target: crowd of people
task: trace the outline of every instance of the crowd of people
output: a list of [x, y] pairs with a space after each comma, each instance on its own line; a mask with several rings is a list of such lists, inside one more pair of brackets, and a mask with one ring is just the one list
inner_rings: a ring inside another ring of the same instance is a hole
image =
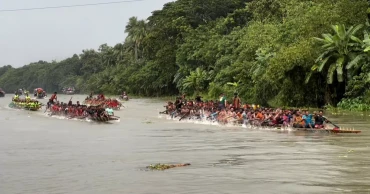
[[24, 99], [21, 99], [18, 94], [14, 94], [16, 95], [12, 98], [12, 105], [11, 103], [12, 108], [23, 108], [33, 110], [37, 110], [41, 108], [42, 106], [42, 104], [38, 101], [30, 98], [28, 94], [27, 93]]
[[118, 119], [114, 116], [114, 112], [112, 108], [108, 107], [104, 107], [100, 105], [94, 106], [81, 105], [79, 101], [76, 101], [76, 103], [73, 103], [71, 98], [68, 103], [59, 102], [57, 99], [57, 92], [55, 92], [51, 97], [49, 100], [48, 104], [48, 108], [50, 112], [51, 115], [65, 116], [69, 118], [77, 118], [79, 119], [88, 118], [99, 121], [103, 121], [116, 120]]
[[93, 95], [91, 94], [85, 99], [84, 104], [87, 104], [91, 106], [100, 106], [104, 108], [108, 108], [116, 110], [123, 106], [119, 101], [115, 99], [107, 98], [102, 94], [97, 95], [97, 97], [93, 97]]
[[325, 128], [325, 123], [329, 122], [323, 115], [323, 111], [314, 112], [310, 113], [308, 110], [280, 109], [265, 108], [258, 105], [242, 103], [237, 93], [235, 93], [232, 101], [227, 101], [225, 95], [221, 93], [219, 100], [213, 101], [214, 100], [207, 101], [203, 101], [199, 95], [193, 100], [186, 100], [185, 95], [176, 98], [176, 102], [168, 102], [166, 106], [166, 110], [160, 113], [169, 114], [172, 118], [179, 117], [181, 120], [186, 118], [191, 119], [198, 119], [202, 120], [205, 119], [223, 124], [230, 123], [248, 124], [260, 126], [284, 126], [286, 127], [291, 126], [297, 128]]

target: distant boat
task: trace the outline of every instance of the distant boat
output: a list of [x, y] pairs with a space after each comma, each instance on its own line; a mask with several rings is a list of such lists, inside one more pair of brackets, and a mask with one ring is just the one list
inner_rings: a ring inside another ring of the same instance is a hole
[[63, 87], [62, 92], [67, 95], [71, 95], [75, 94], [75, 90], [74, 87], [70, 87], [68, 88], [64, 88]]
[[0, 88], [0, 97], [5, 97], [5, 91]]
[[35, 89], [34, 90], [34, 96], [38, 99], [44, 99], [46, 96], [46, 91], [45, 91], [41, 88], [37, 88]]

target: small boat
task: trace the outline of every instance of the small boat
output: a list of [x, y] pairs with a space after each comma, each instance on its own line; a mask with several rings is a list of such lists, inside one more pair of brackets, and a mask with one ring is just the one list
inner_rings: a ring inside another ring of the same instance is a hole
[[74, 87], [70, 87], [68, 88], [63, 88], [62, 91], [64, 94], [69, 95], [74, 95], [75, 94], [75, 90]]
[[122, 100], [128, 101], [129, 99], [127, 95], [123, 95], [125, 96], [119, 96], [119, 99]]
[[44, 99], [47, 95], [46, 96], [46, 91], [45, 91], [41, 88], [38, 88], [34, 89], [34, 96], [38, 99]]
[[5, 91], [0, 88], [0, 97], [5, 97]]
[[12, 101], [9, 105], [10, 108], [19, 109], [27, 110], [32, 111], [39, 111], [37, 110], [41, 109], [41, 104], [40, 104], [37, 102], [22, 102], [24, 101], [18, 102]]

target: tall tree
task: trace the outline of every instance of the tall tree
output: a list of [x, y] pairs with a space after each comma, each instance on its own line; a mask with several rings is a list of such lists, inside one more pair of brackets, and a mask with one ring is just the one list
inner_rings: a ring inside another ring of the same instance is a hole
[[143, 40], [146, 37], [147, 33], [147, 25], [146, 21], [142, 20], [138, 20], [137, 17], [131, 17], [129, 20], [128, 24], [126, 26], [125, 32], [129, 34], [128, 35], [126, 39], [126, 42], [133, 42], [134, 44], [135, 61], [136, 60], [138, 60], [138, 53]]

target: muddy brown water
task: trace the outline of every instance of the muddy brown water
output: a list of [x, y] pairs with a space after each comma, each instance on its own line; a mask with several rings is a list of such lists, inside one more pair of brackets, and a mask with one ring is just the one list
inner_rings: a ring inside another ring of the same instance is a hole
[[[114, 113], [122, 118], [118, 123], [102, 124], [49, 117], [43, 114], [44, 110], [36, 112], [30, 112], [7, 108], [12, 98], [8, 95], [0, 100], [0, 194], [60, 194], [64, 193], [83, 194], [114, 194], [118, 193], [153, 194], [172, 194], [193, 193], [206, 194], [283, 193], [370, 193], [370, 117], [350, 114], [342, 115], [326, 115], [339, 125], [362, 130], [361, 134], [341, 134], [280, 132], [180, 122], [158, 117], [158, 112], [164, 108], [161, 100], [141, 99], [124, 102], [125, 108]], [[191, 163], [191, 166], [160, 171], [146, 171], [144, 167], [155, 163]], [[75, 94], [72, 100], [83, 100], [84, 96]], [[71, 96], [59, 95], [61, 101], [67, 101]], [[44, 104], [48, 100], [41, 100]]]

